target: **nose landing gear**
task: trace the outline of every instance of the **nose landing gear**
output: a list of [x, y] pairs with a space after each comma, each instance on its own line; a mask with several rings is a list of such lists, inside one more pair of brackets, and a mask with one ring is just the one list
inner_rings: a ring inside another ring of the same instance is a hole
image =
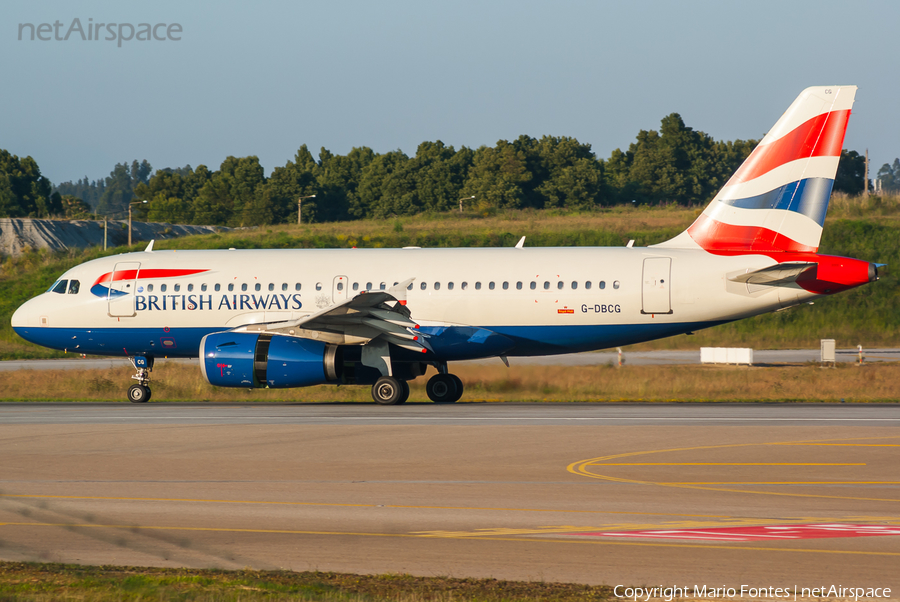
[[153, 357], [141, 356], [137, 356], [129, 359], [137, 373], [130, 377], [139, 382], [128, 388], [127, 397], [130, 402], [135, 403], [145, 403], [149, 401], [151, 397], [150, 380], [150, 372], [152, 372], [153, 363]]

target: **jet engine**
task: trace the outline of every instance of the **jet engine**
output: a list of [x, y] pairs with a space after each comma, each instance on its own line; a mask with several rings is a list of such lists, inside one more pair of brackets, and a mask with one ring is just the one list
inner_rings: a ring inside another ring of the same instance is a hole
[[338, 381], [341, 364], [339, 346], [307, 339], [266, 334], [220, 332], [209, 334], [203, 338], [200, 345], [201, 370], [205, 379], [214, 386], [251, 388], [256, 387], [283, 388], [310, 386]]

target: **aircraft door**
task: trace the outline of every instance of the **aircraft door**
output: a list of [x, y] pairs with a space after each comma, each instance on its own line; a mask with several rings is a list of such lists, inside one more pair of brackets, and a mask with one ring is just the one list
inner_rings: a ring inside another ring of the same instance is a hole
[[115, 266], [108, 282], [108, 291], [107, 295], [108, 303], [108, 314], [112, 317], [132, 317], [136, 315], [135, 306], [136, 282], [140, 266], [140, 262], [118, 262]]
[[334, 304], [340, 303], [348, 298], [348, 294], [349, 282], [347, 276], [336, 276], [333, 281], [333, 295], [332, 299]]
[[644, 258], [643, 266], [642, 289], [642, 314], [671, 314], [670, 280], [671, 268], [671, 258], [665, 257]]

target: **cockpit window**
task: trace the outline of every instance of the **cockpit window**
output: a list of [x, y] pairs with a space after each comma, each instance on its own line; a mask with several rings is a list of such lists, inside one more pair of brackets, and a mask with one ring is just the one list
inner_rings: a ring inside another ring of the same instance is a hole
[[68, 294], [78, 294], [80, 286], [80, 282], [77, 280], [71, 280], [69, 284], [68, 290]]
[[67, 288], [68, 280], [59, 280], [50, 290], [53, 292], [60, 294], [65, 294]]

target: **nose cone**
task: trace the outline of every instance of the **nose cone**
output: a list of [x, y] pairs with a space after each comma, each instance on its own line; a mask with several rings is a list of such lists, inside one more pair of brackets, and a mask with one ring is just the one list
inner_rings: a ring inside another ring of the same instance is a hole
[[11, 318], [11, 326], [16, 329], [30, 325], [28, 319], [29, 315], [34, 312], [30, 312], [28, 306], [32, 301], [28, 301], [15, 310]]
[[13, 314], [11, 318], [11, 326], [18, 336], [30, 342], [36, 342], [34, 334], [40, 327], [40, 319], [41, 313], [38, 307], [37, 299], [32, 299], [21, 305]]

